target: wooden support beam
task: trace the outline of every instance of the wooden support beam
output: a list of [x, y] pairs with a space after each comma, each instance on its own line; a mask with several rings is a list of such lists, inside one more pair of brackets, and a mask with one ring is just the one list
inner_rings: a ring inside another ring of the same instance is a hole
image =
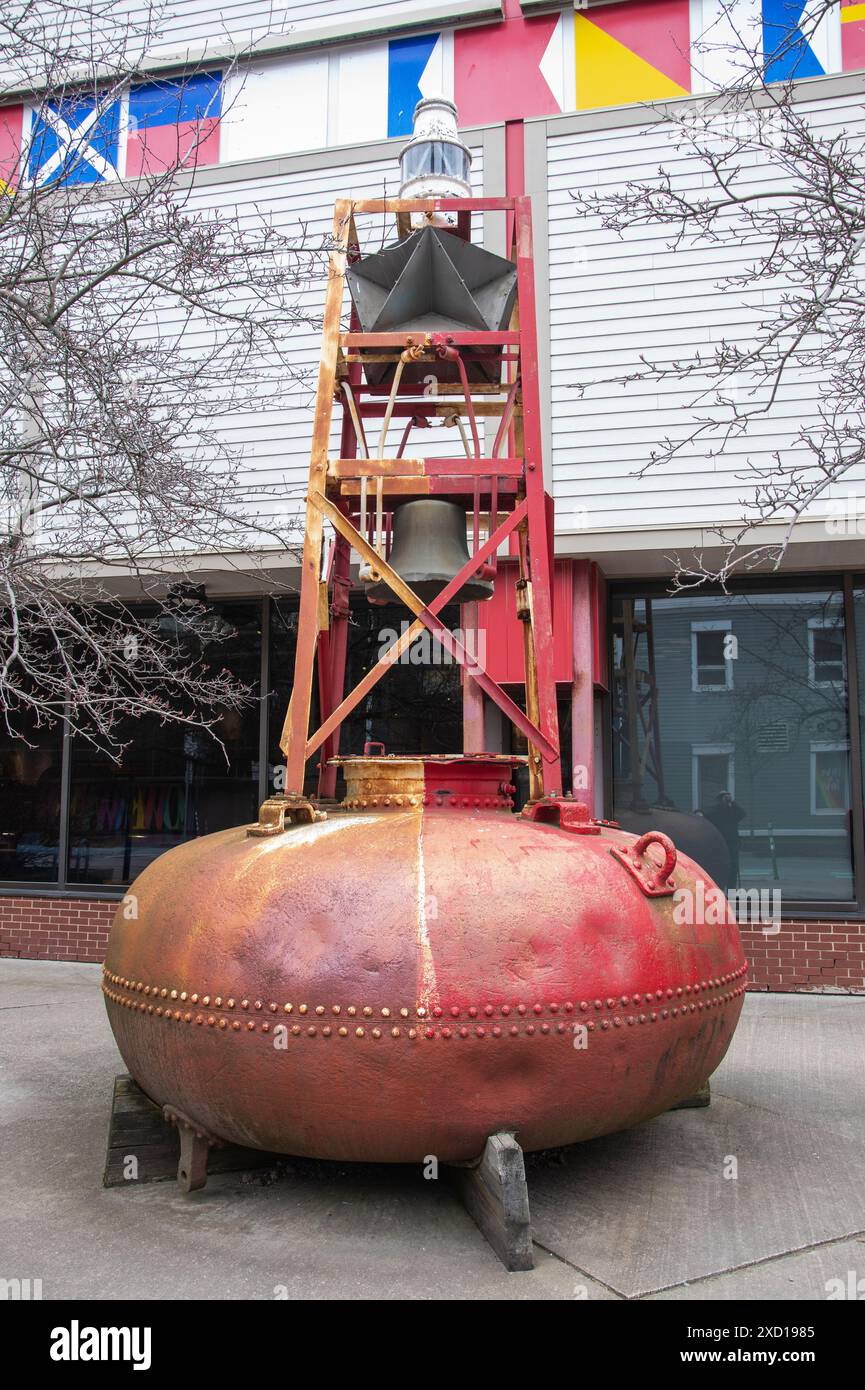
[[488, 1137], [481, 1160], [475, 1167], [454, 1167], [453, 1174], [456, 1185], [466, 1209], [507, 1270], [514, 1272], [532, 1270], [534, 1266], [530, 1211], [523, 1153], [512, 1132], [502, 1131]]

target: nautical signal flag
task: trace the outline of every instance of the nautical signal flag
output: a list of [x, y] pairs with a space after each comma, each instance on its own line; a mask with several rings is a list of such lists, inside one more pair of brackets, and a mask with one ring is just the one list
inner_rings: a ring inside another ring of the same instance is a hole
[[92, 183], [117, 177], [120, 145], [121, 103], [119, 99], [107, 102], [97, 97], [83, 96], [59, 102], [47, 102], [36, 113], [28, 143], [26, 176], [28, 182], [40, 186], [51, 183], [68, 185]]
[[841, 24], [841, 42], [842, 68], [846, 71], [859, 68], [865, 68], [865, 4], [852, 0], [843, 0], [840, 14]]
[[208, 165], [218, 162], [222, 86], [220, 73], [199, 73], [184, 79], [154, 81], [132, 87], [129, 97], [125, 174], [129, 177], [159, 173], [171, 168]]
[[762, 0], [762, 25], [765, 78], [769, 82], [825, 75], [827, 68], [825, 56], [817, 51], [821, 46], [819, 32], [809, 14], [815, 7], [807, 0]]
[[222, 86], [220, 73], [205, 73], [182, 79], [161, 80], [134, 85], [128, 94], [111, 99], [97, 95], [78, 96], [58, 102], [48, 102], [33, 113], [19, 106], [0, 109], [0, 179], [4, 185], [14, 186], [23, 146], [26, 150], [24, 180], [32, 186], [85, 184], [162, 172], [170, 168], [214, 164], [219, 159], [219, 133]]
[[511, 16], [507, 22], [456, 30], [454, 37], [454, 97], [462, 126], [555, 114], [567, 108], [564, 89], [563, 35], [564, 17], [560, 14], [535, 17]]
[[442, 50], [442, 35], [434, 33], [389, 41], [388, 47], [388, 107], [387, 136], [392, 137], [412, 134], [414, 108], [423, 97], [443, 94]]
[[[443, 58], [443, 35], [438, 32], [385, 42], [366, 43], [341, 50], [338, 59], [338, 96], [334, 124], [336, 143], [354, 143], [412, 134], [414, 107], [423, 96], [447, 95], [450, 85]], [[326, 86], [321, 92], [320, 101], [327, 102]]]
[[24, 110], [22, 105], [0, 108], [0, 193], [12, 191], [17, 185], [19, 174], [23, 140]]
[[691, 90], [690, 55], [690, 0], [655, 0], [650, 5], [641, 0], [622, 0], [622, 2], [575, 13], [576, 107], [581, 110], [683, 96]]

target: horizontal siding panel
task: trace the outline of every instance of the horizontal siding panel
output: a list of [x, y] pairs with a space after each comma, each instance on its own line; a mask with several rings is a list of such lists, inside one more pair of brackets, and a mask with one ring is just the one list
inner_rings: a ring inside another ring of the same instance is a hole
[[[729, 217], [730, 236], [720, 245], [688, 239], [675, 251], [670, 244], [672, 230], [656, 225], [631, 226], [621, 237], [603, 227], [597, 217], [578, 217], [571, 194], [621, 192], [630, 181], [650, 182], [663, 166], [679, 190], [694, 197], [712, 191], [711, 181], [670, 124], [650, 118], [642, 125], [556, 136], [554, 121], [548, 128], [548, 223], [550, 270], [550, 335], [552, 474], [559, 528], [595, 530], [710, 526], [737, 521], [753, 499], [753, 468], [768, 468], [777, 449], [785, 466], [807, 463], [809, 454], [795, 439], [799, 429], [815, 419], [819, 388], [813, 372], [787, 375], [770, 412], [756, 413], [763, 396], [760, 385], [740, 375], [734, 380], [739, 408], [755, 414], [746, 439], [733, 435], [717, 454], [731, 411], [694, 404], [711, 379], [621, 382], [640, 368], [640, 355], [667, 369], [697, 353], [710, 360], [721, 337], [746, 347], [785, 289], [783, 277], [765, 278], [752, 296], [719, 283], [757, 261], [765, 247], [735, 235], [741, 220]], [[798, 107], [820, 134], [844, 134], [861, 159], [865, 138], [865, 113], [858, 97], [822, 100]], [[744, 182], [749, 190], [778, 187], [778, 177], [755, 160], [745, 169]], [[666, 437], [682, 445], [681, 453], [664, 466], [650, 466], [644, 478], [635, 477]], [[720, 422], [711, 439], [684, 444], [699, 415]], [[844, 479], [845, 488], [855, 485], [852, 473]]]

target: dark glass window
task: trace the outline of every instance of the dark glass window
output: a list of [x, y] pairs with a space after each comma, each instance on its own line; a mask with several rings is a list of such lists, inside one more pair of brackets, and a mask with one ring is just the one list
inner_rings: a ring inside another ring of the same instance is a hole
[[622, 595], [615, 599], [613, 629], [615, 678], [613, 709], [614, 813], [662, 805], [711, 819], [727, 840], [733, 863], [732, 887], [781, 890], [781, 902], [850, 901], [855, 897], [852, 865], [850, 752], [843, 601], [839, 590], [658, 597]]
[[[462, 698], [459, 668], [432, 637], [422, 636], [355, 707], [340, 728], [340, 754], [361, 754], [367, 742], [383, 743], [388, 753], [451, 753], [462, 748]], [[297, 601], [281, 598], [271, 604], [269, 707], [269, 791], [280, 790], [284, 759], [279, 743], [290, 693], [297, 636]], [[362, 594], [352, 596], [348, 627], [345, 684], [337, 699], [353, 689], [412, 619], [402, 605], [371, 605]], [[307, 766], [305, 789], [311, 794], [317, 791], [319, 755], [315, 754]], [[315, 667], [310, 728], [319, 726], [318, 666]], [[460, 607], [452, 606], [443, 611], [442, 619], [452, 631], [459, 629]], [[342, 783], [338, 778], [337, 794], [342, 796]]]
[[865, 799], [865, 580], [853, 589], [853, 601], [855, 618], [858, 688], [860, 744], [862, 751], [862, 795]]
[[10, 712], [9, 719], [16, 736], [11, 735], [4, 721], [0, 721], [0, 878], [6, 881], [58, 881], [62, 737], [61, 726], [39, 729], [31, 716]]
[[[79, 736], [72, 739], [71, 762], [68, 880], [73, 883], [112, 885], [128, 883], [159, 854], [189, 838], [256, 820], [258, 805], [259, 709], [257, 697], [248, 708], [226, 711], [214, 727], [215, 738], [203, 730], [151, 718], [129, 722], [120, 737], [129, 744], [117, 762]], [[217, 639], [203, 648], [204, 660], [219, 668], [225, 668], [257, 694], [260, 674], [260, 602], [212, 604]]]

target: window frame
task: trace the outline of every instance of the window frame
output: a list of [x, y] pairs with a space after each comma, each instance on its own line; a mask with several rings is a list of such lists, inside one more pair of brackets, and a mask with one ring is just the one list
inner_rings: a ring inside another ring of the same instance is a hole
[[[808, 618], [808, 679], [809, 687], [816, 690], [842, 690], [846, 688], [848, 675], [846, 643], [844, 639], [844, 621], [842, 613], [840, 621], [819, 616]], [[814, 639], [816, 633], [840, 629], [842, 637], [841, 648], [841, 679], [817, 680], [816, 675], [817, 660], [814, 651]]]
[[699, 678], [700, 667], [699, 658], [699, 634], [707, 632], [722, 632], [726, 635], [732, 633], [732, 624], [725, 620], [710, 619], [712, 620], [693, 620], [690, 625], [691, 633], [691, 693], [720, 693], [734, 690], [733, 669], [733, 660], [725, 657], [723, 664], [725, 679], [724, 684], [714, 685], [701, 684]]
[[[49, 880], [0, 880], [0, 897], [31, 898], [60, 898], [72, 900], [120, 901], [128, 890], [129, 884], [89, 884], [69, 879], [69, 826], [71, 795], [71, 761], [72, 741], [67, 725], [63, 731], [61, 750], [60, 819], [58, 841], [58, 878]], [[259, 689], [263, 692], [269, 690], [270, 656], [270, 595], [259, 596], [242, 594], [218, 594], [219, 601], [261, 603], [260, 621], [261, 639]], [[268, 700], [262, 697], [259, 702], [259, 757], [258, 800], [260, 805], [269, 795], [267, 758], [261, 754], [268, 749], [269, 724]]]
[[[849, 739], [843, 742], [828, 740], [811, 740], [809, 750], [809, 773], [810, 811], [813, 816], [826, 816], [840, 818], [846, 821], [850, 814], [852, 801], [852, 785], [850, 761], [850, 744]], [[816, 762], [819, 753], [846, 753], [847, 803], [842, 809], [821, 808], [817, 807]]]
[[[859, 713], [864, 711], [865, 689], [860, 695], [857, 656], [858, 644], [865, 643], [865, 617], [861, 612], [857, 631], [854, 591], [865, 590], [865, 571], [861, 566], [840, 572], [804, 570], [767, 577], [749, 576], [736, 579], [728, 584], [727, 597], [757, 597], [763, 594], [835, 590], [840, 596], [839, 614], [843, 615], [847, 688], [850, 794], [849, 820], [851, 829], [854, 896], [849, 899], [783, 900], [782, 921], [865, 921], [865, 798], [863, 792], [863, 743]], [[670, 581], [654, 575], [611, 581], [608, 586], [608, 634], [612, 635], [612, 618], [617, 597], [641, 600], [670, 597]], [[609, 731], [610, 751], [606, 763], [607, 781], [604, 797], [611, 816], [614, 812], [612, 707]], [[707, 584], [698, 590], [702, 596], [725, 597], [725, 591], [718, 585]]]
[[735, 744], [723, 743], [725, 744], [691, 744], [691, 774], [692, 812], [702, 811], [702, 807], [698, 804], [699, 784], [699, 759], [703, 756], [726, 756], [728, 761], [728, 770], [727, 789], [735, 799]]

